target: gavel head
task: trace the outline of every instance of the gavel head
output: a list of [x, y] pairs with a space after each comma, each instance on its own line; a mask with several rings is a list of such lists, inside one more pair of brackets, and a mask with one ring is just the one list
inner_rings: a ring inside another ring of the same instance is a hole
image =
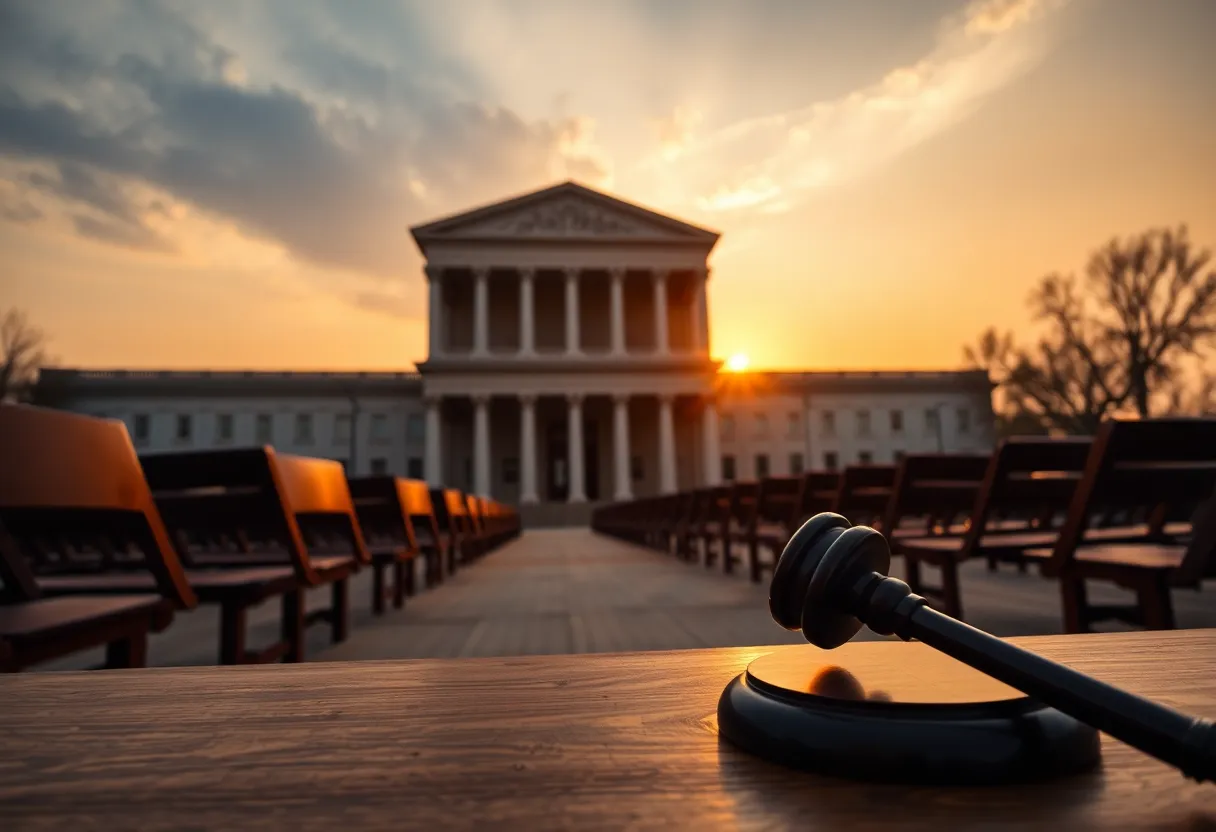
[[839, 514], [821, 513], [806, 521], [790, 538], [775, 566], [769, 592], [769, 609], [775, 621], [787, 630], [800, 631], [809, 642], [821, 648], [832, 649], [850, 640], [864, 625], [856, 615], [864, 600], [860, 594], [874, 574], [886, 575], [890, 565], [890, 551], [886, 540], [877, 530], [863, 526], [851, 526], [848, 520]]

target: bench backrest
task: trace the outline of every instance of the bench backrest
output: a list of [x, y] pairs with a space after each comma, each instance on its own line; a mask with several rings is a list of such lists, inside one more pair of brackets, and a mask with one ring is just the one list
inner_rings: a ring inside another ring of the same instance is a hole
[[832, 511], [835, 507], [841, 479], [841, 473], [837, 471], [810, 471], [803, 474], [799, 493], [797, 515], [791, 525], [791, 531], [816, 514]]
[[370, 562], [341, 464], [334, 461], [284, 455], [267, 446], [258, 448], [167, 453], [146, 455], [140, 459], [157, 505], [184, 559], [199, 566], [290, 563], [303, 581], [312, 584], [317, 580], [310, 558], [330, 554], [350, 554], [363, 563]]
[[889, 533], [898, 527], [905, 518], [923, 518], [930, 527], [938, 523], [947, 530], [959, 515], [970, 515], [990, 465], [991, 457], [987, 455], [965, 454], [909, 454], [898, 463], [890, 498], [883, 516], [883, 529]]
[[0, 523], [5, 531], [0, 548], [6, 595], [28, 599], [37, 598], [37, 574], [90, 574], [123, 571], [150, 571], [161, 594], [187, 610], [198, 603], [154, 503], [124, 423], [35, 407], [0, 404]]
[[[1063, 568], [1071, 559], [1095, 516], [1114, 511], [1160, 512], [1163, 508], [1185, 506], [1193, 511], [1207, 504], [1216, 490], [1216, 418], [1170, 418], [1146, 420], [1108, 420], [1101, 425], [1090, 448], [1085, 469], [1076, 488], [1049, 565], [1052, 570]], [[1183, 572], [1206, 572], [1212, 559], [1210, 548], [1203, 550], [1210, 527], [1202, 521], [1193, 533]]]
[[782, 477], [765, 477], [761, 482], [757, 500], [754, 525], [763, 524], [781, 524], [792, 532], [792, 524], [796, 521], [795, 514], [798, 508], [803, 478], [790, 476]]
[[840, 514], [854, 524], [872, 523], [881, 518], [887, 507], [893, 488], [896, 471], [895, 465], [859, 465], [846, 467], [840, 476], [832, 511]]
[[348, 479], [349, 486], [354, 507], [365, 542], [369, 547], [386, 546], [399, 546], [417, 552], [418, 543], [412, 518], [407, 509], [406, 502], [402, 494], [401, 480], [395, 477], [378, 475]]

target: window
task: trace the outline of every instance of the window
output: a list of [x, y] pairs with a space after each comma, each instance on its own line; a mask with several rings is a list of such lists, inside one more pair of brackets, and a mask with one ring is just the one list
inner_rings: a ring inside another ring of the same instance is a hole
[[902, 410], [890, 410], [890, 426], [893, 434], [901, 434], [904, 429], [904, 422]]
[[724, 481], [733, 481], [736, 477], [735, 457], [732, 455], [724, 455], [721, 460], [722, 477]]
[[755, 479], [761, 479], [769, 476], [769, 456], [766, 454], [757, 454], [754, 460], [755, 464]]
[[969, 410], [965, 408], [959, 408], [957, 411], [958, 434], [969, 434], [971, 426], [971, 414]]
[[867, 437], [871, 435], [871, 415], [869, 410], [857, 410], [857, 428], [858, 436], [863, 437]]
[[801, 414], [797, 412], [789, 412], [787, 416], [787, 435], [789, 439], [799, 439], [801, 435]]
[[802, 453], [791, 453], [789, 457], [789, 473], [793, 476], [801, 475], [804, 471], [804, 458]]
[[259, 445], [273, 444], [273, 417], [269, 414], [257, 414], [255, 421], [255, 440]]
[[932, 434], [936, 434], [940, 428], [939, 414], [937, 408], [930, 408], [925, 410], [925, 417], [926, 431]]
[[417, 413], [412, 413], [407, 416], [406, 433], [408, 441], [421, 443], [425, 441], [425, 422], [423, 414]]
[[735, 431], [735, 421], [733, 415], [725, 414], [721, 418], [720, 428], [721, 438], [724, 440], [733, 440]]
[[348, 445], [351, 438], [351, 433], [352, 419], [350, 414], [346, 413], [340, 413], [335, 416], [333, 438], [333, 444], [338, 445]]
[[824, 452], [824, 466], [827, 471], [833, 471], [837, 470], [838, 464], [838, 456], [836, 452]]
[[313, 420], [311, 414], [297, 414], [295, 418], [294, 437], [294, 443], [300, 445], [311, 445], [313, 442]]
[[873, 462], [873, 457], [872, 452], [866, 451], [861, 451], [859, 454], [859, 463], [862, 465], [871, 465]]
[[407, 478], [420, 480], [424, 479], [424, 466], [422, 458], [418, 457], [410, 457], [407, 461]]
[[375, 443], [383, 443], [388, 441], [388, 426], [386, 414], [378, 413], [371, 416], [371, 441]]
[[133, 422], [133, 437], [135, 442], [139, 443], [146, 442], [150, 436], [150, 418], [148, 414], [135, 414]]
[[503, 483], [507, 485], [514, 485], [519, 483], [519, 457], [505, 457], [502, 461], [502, 469], [501, 478]]
[[822, 433], [826, 436], [834, 436], [836, 428], [834, 411], [823, 411], [821, 416], [822, 424]]
[[233, 439], [234, 431], [234, 419], [232, 414], [221, 413], [216, 416], [216, 438], [218, 442], [229, 442]]
[[767, 438], [769, 434], [769, 422], [767, 414], [756, 414], [755, 419], [755, 434], [757, 438]]
[[383, 475], [387, 473], [387, 459], [380, 457], [371, 459], [370, 464], [370, 470], [373, 475]]
[[630, 467], [630, 472], [631, 481], [638, 482], [642, 480], [644, 476], [644, 466], [642, 456], [638, 455], [631, 456]]
[[179, 441], [189, 441], [192, 436], [192, 417], [188, 414], [180, 414], [176, 417], [175, 434], [175, 438]]

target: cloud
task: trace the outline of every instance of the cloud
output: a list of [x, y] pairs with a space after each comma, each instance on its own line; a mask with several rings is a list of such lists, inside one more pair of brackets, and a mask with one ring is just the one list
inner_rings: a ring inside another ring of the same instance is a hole
[[[4, 4], [0, 17], [0, 156], [29, 165], [52, 166], [56, 175], [37, 174], [27, 184], [71, 207], [70, 227], [82, 236], [128, 247], [172, 250], [172, 222], [148, 223], [152, 203], [135, 204], [128, 193], [134, 189], [162, 195], [165, 203], [184, 203], [235, 225], [243, 234], [279, 244], [302, 262], [397, 278], [414, 253], [405, 228], [412, 222], [568, 175], [594, 181], [610, 176], [585, 118], [526, 121], [511, 110], [476, 101], [476, 84], [452, 63], [436, 56], [429, 74], [391, 54], [392, 32], [409, 33], [414, 19], [397, 6], [363, 4], [357, 9], [320, 2], [203, 5], [144, 0], [82, 4], [26, 1]], [[241, 26], [265, 26], [253, 43]]]
[[[1068, 0], [982, 0], [943, 20], [935, 47], [918, 60], [890, 69], [876, 82], [835, 98], [723, 125], [692, 141], [674, 119], [665, 124], [666, 140], [660, 135], [660, 153], [646, 163], [683, 187], [683, 200], [706, 212], [728, 212], [742, 209], [780, 211], [793, 207], [807, 192], [866, 174], [961, 121], [979, 107], [984, 100], [1033, 67], [1045, 52], [1045, 31], [1038, 24]], [[676, 135], [681, 139], [678, 153], [670, 150]]]

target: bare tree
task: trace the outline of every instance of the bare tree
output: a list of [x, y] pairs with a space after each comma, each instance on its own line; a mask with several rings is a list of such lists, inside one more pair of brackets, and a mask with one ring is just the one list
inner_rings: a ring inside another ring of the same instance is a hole
[[1072, 433], [1091, 433], [1105, 416], [1126, 410], [1148, 418], [1158, 393], [1178, 382], [1180, 362], [1216, 339], [1216, 271], [1204, 271], [1210, 259], [1210, 251], [1194, 252], [1184, 227], [1152, 230], [1126, 240], [1114, 239], [1091, 256], [1084, 281], [1058, 274], [1046, 275], [1029, 297], [1034, 318], [1045, 325], [1045, 334], [1033, 350], [1017, 347], [1011, 335], [988, 330], [974, 347], [965, 347], [965, 356], [973, 365], [987, 369], [997, 384], [1000, 416], [1005, 423], [1036, 424], [1047, 430]]
[[8, 309], [0, 319], [0, 401], [24, 400], [31, 391], [40, 367], [46, 363], [47, 357], [44, 349], [46, 338], [43, 332], [30, 324], [24, 312], [17, 309]]

